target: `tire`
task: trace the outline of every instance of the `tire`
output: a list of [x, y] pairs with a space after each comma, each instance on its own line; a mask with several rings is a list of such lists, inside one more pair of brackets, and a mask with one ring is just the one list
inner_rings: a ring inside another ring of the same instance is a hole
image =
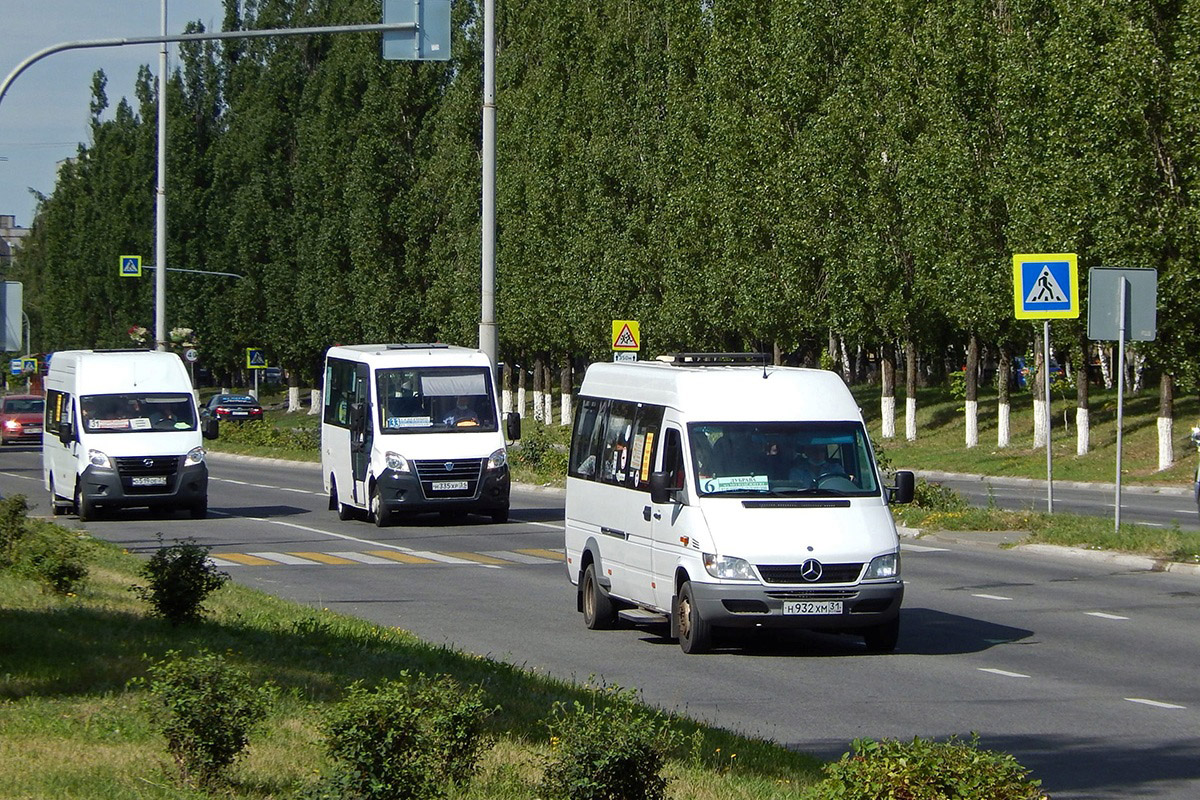
[[492, 523], [497, 524], [503, 524], [508, 522], [509, 518], [509, 511], [508, 507], [503, 509], [493, 510], [490, 515]]
[[391, 523], [391, 512], [383, 505], [378, 492], [375, 488], [372, 488], [370, 500], [370, 517], [377, 527], [383, 528], [388, 527]]
[[207, 518], [208, 508], [207, 498], [196, 502], [189, 508], [190, 516], [194, 519], [203, 519]]
[[709, 651], [712, 645], [712, 629], [710, 624], [704, 620], [695, 602], [694, 594], [690, 581], [685, 581], [680, 588], [676, 603], [677, 625], [679, 633], [678, 641], [683, 652], [687, 654], [697, 654]]
[[864, 629], [862, 633], [867, 650], [874, 653], [889, 653], [894, 651], [897, 645], [900, 623], [899, 617], [890, 622]]
[[330, 496], [330, 510], [336, 510], [339, 520], [344, 521], [349, 521], [355, 518], [356, 514], [356, 510], [352, 507], [344, 503], [340, 502], [337, 490], [336, 483], [331, 483]]
[[66, 507], [61, 503], [54, 486], [52, 478], [50, 484], [50, 502], [51, 512], [53, 516], [61, 516], [67, 511]]
[[591, 563], [586, 567], [581, 582], [582, 604], [585, 626], [591, 630], [602, 630], [612, 628], [616, 617], [613, 603], [604, 588], [600, 585], [596, 575], [595, 564]]
[[74, 504], [76, 515], [79, 521], [84, 522], [96, 519], [97, 513], [97, 508], [95, 504], [84, 496], [81, 490], [81, 486], [77, 485], [74, 497]]

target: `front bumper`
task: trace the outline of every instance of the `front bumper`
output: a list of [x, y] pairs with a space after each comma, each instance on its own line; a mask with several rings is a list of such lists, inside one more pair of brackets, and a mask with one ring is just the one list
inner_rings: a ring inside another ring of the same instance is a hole
[[465, 479], [468, 488], [441, 492], [434, 488], [435, 481], [427, 474], [412, 472], [402, 473], [387, 469], [376, 479], [376, 486], [382, 505], [390, 511], [401, 513], [415, 513], [435, 511], [474, 511], [489, 512], [509, 509], [511, 481], [508, 465], [495, 469], [488, 469], [482, 464], [477, 477]]
[[[762, 627], [818, 630], [854, 630], [889, 622], [898, 616], [904, 593], [904, 581], [897, 580], [811, 589], [788, 589], [773, 585], [692, 583], [693, 595], [699, 611], [704, 620], [717, 627], [744, 628]], [[783, 614], [784, 603], [790, 601], [828, 602], [840, 601], [843, 605], [841, 614]]]
[[[177, 462], [172, 470], [168, 464], [153, 474], [131, 474], [120, 467], [108, 468], [87, 467], [79, 478], [82, 493], [86, 499], [102, 507], [111, 508], [156, 507], [190, 507], [207, 500], [207, 487], [208, 475], [206, 463], [183, 466], [184, 456], [174, 457]], [[166, 477], [162, 485], [138, 485], [136, 478], [154, 478], [159, 476]]]

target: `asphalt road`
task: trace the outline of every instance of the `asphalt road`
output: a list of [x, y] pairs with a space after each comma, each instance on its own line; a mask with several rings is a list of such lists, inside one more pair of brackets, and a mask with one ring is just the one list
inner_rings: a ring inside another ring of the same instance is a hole
[[[980, 735], [983, 746], [1014, 753], [1055, 798], [1194, 798], [1200, 795], [1200, 688], [1196, 688], [1200, 635], [1200, 575], [1158, 572], [1105, 562], [929, 538], [904, 543], [905, 605], [897, 653], [868, 656], [859, 639], [813, 634], [745, 641], [706, 656], [687, 656], [660, 630], [587, 631], [575, 610], [574, 593], [555, 550], [561, 549], [562, 495], [526, 489], [515, 492], [511, 523], [493, 526], [480, 518], [454, 523], [431, 517], [384, 530], [360, 521], [341, 522], [327, 509], [316, 468], [239, 461], [217, 455], [211, 462], [210, 520], [130, 511], [86, 525], [93, 534], [136, 551], [152, 551], [159, 531], [168, 541], [194, 535], [237, 581], [316, 607], [325, 607], [411, 630], [424, 638], [580, 682], [596, 675], [611, 684], [640, 688], [647, 702], [830, 758], [840, 755], [855, 737]], [[27, 493], [39, 514], [47, 511], [37, 452], [6, 448], [0, 454], [0, 494]]]

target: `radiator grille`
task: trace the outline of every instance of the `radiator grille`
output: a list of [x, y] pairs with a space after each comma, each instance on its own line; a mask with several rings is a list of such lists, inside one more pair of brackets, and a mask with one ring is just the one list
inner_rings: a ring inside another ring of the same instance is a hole
[[[423, 493], [426, 499], [440, 499], [471, 498], [476, 495], [484, 461], [484, 459], [473, 459], [419, 460], [415, 461], [417, 475], [421, 483]], [[466, 481], [466, 487], [462, 489], [440, 490], [434, 488], [434, 483]]]
[[[114, 459], [124, 493], [128, 495], [165, 493], [173, 488], [181, 456], [138, 456], [136, 457], [118, 457]], [[165, 481], [158, 483], [135, 485], [134, 478], [144, 479], [160, 476]]]
[[815, 581], [805, 580], [802, 574], [802, 564], [789, 565], [756, 565], [766, 583], [785, 584], [800, 584], [853, 583], [857, 581], [864, 565], [860, 562], [841, 564], [823, 564], [821, 577]]

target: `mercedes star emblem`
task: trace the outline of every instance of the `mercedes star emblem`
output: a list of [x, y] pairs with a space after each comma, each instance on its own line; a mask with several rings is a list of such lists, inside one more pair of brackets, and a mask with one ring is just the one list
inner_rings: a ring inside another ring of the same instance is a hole
[[821, 563], [815, 559], [808, 559], [802, 564], [800, 573], [802, 578], [806, 581], [811, 582], [818, 581], [821, 577], [823, 573], [823, 568]]

